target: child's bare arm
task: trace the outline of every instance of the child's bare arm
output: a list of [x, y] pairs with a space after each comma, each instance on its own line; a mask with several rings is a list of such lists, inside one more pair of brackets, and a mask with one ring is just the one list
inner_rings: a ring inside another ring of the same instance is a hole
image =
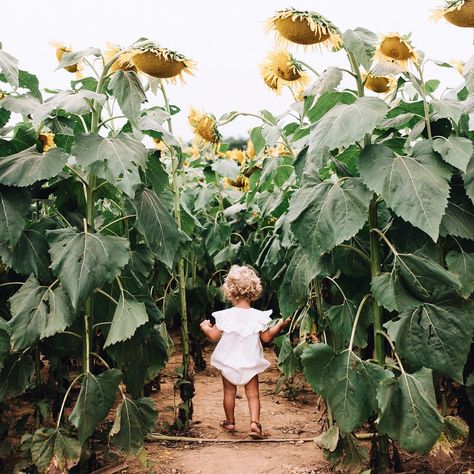
[[278, 335], [281, 331], [289, 325], [291, 321], [291, 319], [287, 319], [287, 320], [280, 319], [273, 327], [261, 332], [260, 337], [261, 341], [265, 343], [269, 343], [273, 341]]
[[200, 325], [201, 329], [208, 339], [209, 338], [211, 341], [215, 342], [219, 340], [221, 336], [221, 332], [216, 326], [212, 326], [209, 320], [205, 320], [200, 323]]

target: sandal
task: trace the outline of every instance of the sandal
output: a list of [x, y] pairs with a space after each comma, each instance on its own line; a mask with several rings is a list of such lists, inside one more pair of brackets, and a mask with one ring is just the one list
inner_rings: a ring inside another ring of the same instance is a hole
[[235, 421], [223, 420], [220, 424], [220, 426], [226, 430], [226, 431], [233, 432], [235, 431]]
[[253, 423], [254, 424], [256, 425], [259, 431], [253, 431], [252, 429], [250, 430], [248, 435], [253, 439], [264, 439], [268, 437], [268, 434], [264, 432], [262, 426], [259, 422], [255, 421], [251, 421], [251, 427]]

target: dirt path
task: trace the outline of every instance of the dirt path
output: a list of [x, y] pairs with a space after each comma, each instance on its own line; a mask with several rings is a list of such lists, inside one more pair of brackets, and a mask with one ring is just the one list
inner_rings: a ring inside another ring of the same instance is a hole
[[[135, 461], [128, 472], [132, 473], [213, 474], [261, 474], [265, 473], [278, 474], [304, 474], [329, 472], [321, 450], [312, 442], [286, 442], [280, 443], [210, 444], [184, 443], [147, 443], [148, 469]], [[300, 380], [296, 381], [299, 388], [294, 401], [290, 401], [283, 396], [273, 394], [279, 375], [273, 350], [268, 347], [265, 351], [265, 357], [272, 362], [272, 366], [260, 377], [260, 386], [262, 409], [261, 419], [265, 430], [269, 430], [273, 438], [306, 438], [315, 436], [320, 432], [321, 414], [317, 407], [317, 396]], [[193, 424], [191, 432], [193, 437], [220, 439], [239, 439], [245, 437], [248, 431], [250, 419], [243, 387], [239, 387], [236, 403], [237, 433], [231, 434], [223, 431], [218, 424], [224, 417], [222, 406], [222, 391], [220, 373], [209, 365], [205, 371], [196, 375]], [[158, 406], [160, 425], [173, 422], [174, 404], [179, 402], [179, 394], [174, 401], [173, 384], [175, 380], [174, 370], [180, 363], [181, 354], [178, 347], [163, 375], [161, 391], [154, 396]], [[205, 352], [207, 362], [214, 346], [208, 345]]]

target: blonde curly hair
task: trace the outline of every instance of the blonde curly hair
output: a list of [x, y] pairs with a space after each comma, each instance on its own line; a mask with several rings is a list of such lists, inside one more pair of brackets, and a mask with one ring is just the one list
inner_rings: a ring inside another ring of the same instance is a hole
[[221, 290], [225, 298], [230, 301], [246, 299], [250, 301], [256, 300], [260, 297], [262, 290], [262, 286], [261, 281], [256, 272], [251, 268], [247, 266], [232, 265], [226, 277]]

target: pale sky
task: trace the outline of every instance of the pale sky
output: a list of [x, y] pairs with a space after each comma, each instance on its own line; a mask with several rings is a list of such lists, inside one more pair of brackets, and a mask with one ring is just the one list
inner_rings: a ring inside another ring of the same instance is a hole
[[[67, 88], [73, 75], [63, 70], [55, 71], [57, 64], [53, 48], [48, 43], [52, 40], [63, 42], [77, 50], [91, 46], [103, 48], [108, 40], [126, 47], [140, 37], [147, 37], [198, 62], [195, 77], [187, 76], [187, 85], [170, 85], [167, 90], [171, 101], [183, 110], [175, 120], [175, 133], [186, 140], [192, 135], [187, 120], [189, 107], [194, 106], [219, 116], [231, 110], [254, 112], [266, 108], [276, 115], [286, 110], [292, 101], [288, 90], [278, 97], [265, 86], [259, 74], [259, 65], [274, 45], [273, 35], [265, 32], [265, 20], [278, 10], [290, 6], [302, 10], [313, 10], [323, 15], [337, 25], [341, 31], [359, 26], [381, 33], [397, 32], [404, 34], [411, 32], [415, 48], [424, 51], [427, 57], [445, 61], [456, 59], [467, 61], [474, 51], [472, 29], [455, 27], [443, 20], [435, 23], [429, 19], [432, 9], [441, 4], [443, 0], [292, 0], [252, 0], [221, 1], [213, 0], [142, 0], [131, 2], [104, 0], [81, 0], [76, 2], [64, 0], [23, 0], [19, 7], [29, 14], [17, 19], [4, 17], [0, 38], [4, 50], [20, 59], [20, 67], [38, 75], [41, 88]], [[348, 67], [343, 54], [324, 51], [305, 52], [297, 48], [291, 48], [294, 55], [321, 72], [329, 65]], [[461, 76], [453, 70], [429, 66], [425, 79], [436, 78], [443, 80], [440, 89], [461, 83]], [[246, 136], [249, 128], [257, 124], [256, 119], [240, 118], [221, 129], [223, 136]], [[161, 98], [152, 98], [150, 105], [159, 105]]]

